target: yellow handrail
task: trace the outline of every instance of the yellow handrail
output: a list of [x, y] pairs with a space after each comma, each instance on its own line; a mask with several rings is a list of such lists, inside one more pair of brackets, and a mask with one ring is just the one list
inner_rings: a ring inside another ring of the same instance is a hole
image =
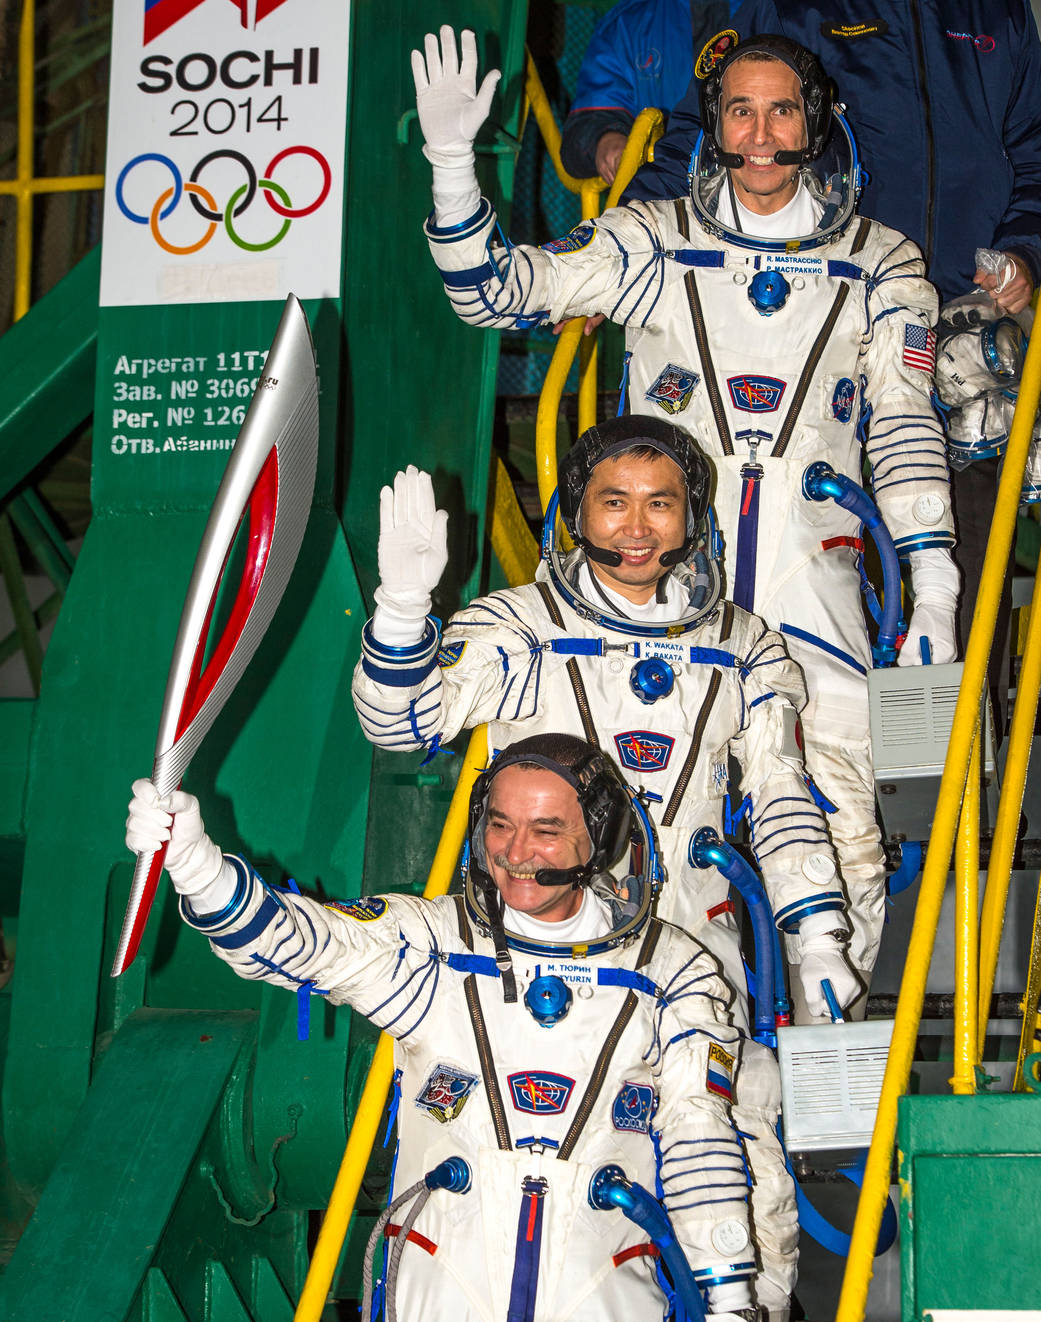
[[539, 546], [532, 534], [519, 504], [509, 475], [501, 459], [495, 458], [494, 463], [492, 514], [490, 525], [490, 539], [492, 547], [507, 580], [512, 586], [530, 582], [534, 579], [539, 559]]
[[35, 0], [23, 0], [19, 34], [18, 77], [18, 136], [15, 180], [0, 182], [0, 195], [14, 195], [16, 204], [15, 274], [13, 307], [13, 320], [18, 321], [29, 309], [31, 296], [33, 198], [38, 193], [100, 189], [104, 186], [104, 175], [62, 176], [37, 179], [33, 177], [34, 114]]
[[[319, 1322], [326, 1301], [360, 1187], [384, 1109], [393, 1074], [393, 1041], [385, 1032], [380, 1036], [357, 1110], [294, 1317], [294, 1322]], [[487, 762], [487, 726], [482, 725], [473, 729], [423, 895], [429, 899], [445, 894], [450, 886], [465, 835], [469, 798], [474, 782]]]
[[978, 1049], [981, 1059], [1012, 870], [1012, 863], [1021, 816], [1026, 779], [1041, 688], [1041, 573], [1036, 573], [1034, 588], [1011, 721], [1002, 788], [997, 812], [986, 880], [980, 924], [979, 1023]]
[[925, 989], [972, 746], [979, 721], [979, 711], [1005, 571], [1011, 549], [1024, 470], [1041, 388], [1041, 334], [1031, 338], [1025, 360], [1017, 408], [1008, 441], [974, 613], [952, 727], [895, 1016], [893, 1035], [836, 1315], [836, 1322], [863, 1322], [875, 1246], [889, 1189], [899, 1096], [906, 1090], [913, 1060]]
[[525, 104], [522, 110], [522, 122], [526, 119], [528, 105], [535, 117], [540, 133], [560, 182], [570, 191], [579, 194], [591, 188], [595, 194], [606, 188], [606, 182], [596, 176], [586, 179], [579, 179], [571, 175], [564, 169], [560, 153], [562, 136], [531, 53], [525, 49]]
[[[557, 482], [557, 419], [566, 381], [576, 352], [581, 344], [584, 356], [580, 366], [578, 409], [578, 429], [580, 433], [596, 422], [596, 362], [594, 337], [583, 337], [584, 317], [570, 319], [559, 336], [544, 382], [537, 409], [535, 434], [536, 460], [540, 498], [544, 512]], [[631, 131], [607, 199], [608, 207], [615, 205], [643, 160], [653, 158], [653, 144], [665, 130], [661, 111], [647, 107], [639, 113]], [[602, 180], [578, 181], [566, 175], [558, 165], [558, 173], [565, 186], [578, 185], [573, 191], [580, 191], [583, 199], [583, 219], [590, 219], [595, 212], [587, 213], [587, 192], [583, 190], [585, 185], [595, 185], [601, 190], [606, 187]], [[559, 161], [559, 131], [553, 123], [557, 136], [557, 157]]]
[[977, 1055], [978, 919], [980, 755], [981, 730], [978, 726], [972, 745], [956, 846], [954, 1057], [955, 1070], [950, 1082], [955, 1095], [970, 1095], [975, 1092]]

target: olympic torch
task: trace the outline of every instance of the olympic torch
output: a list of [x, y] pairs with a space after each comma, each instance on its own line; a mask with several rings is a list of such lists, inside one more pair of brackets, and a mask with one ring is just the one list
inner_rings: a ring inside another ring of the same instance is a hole
[[[290, 295], [211, 511], [193, 569], [174, 648], [159, 725], [152, 778], [161, 797], [177, 788], [194, 754], [236, 686], [272, 620], [297, 559], [310, 511], [318, 453], [318, 393], [314, 353], [308, 324], [299, 300]], [[111, 976], [120, 975], [136, 957], [166, 855], [165, 843], [158, 851], [139, 854]], [[226, 624], [205, 662], [214, 612], [236, 536], [248, 512], [249, 523], [245, 561]]]

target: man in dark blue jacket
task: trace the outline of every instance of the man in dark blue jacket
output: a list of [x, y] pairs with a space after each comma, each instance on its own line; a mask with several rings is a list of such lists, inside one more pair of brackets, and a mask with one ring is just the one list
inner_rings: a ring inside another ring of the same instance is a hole
[[623, 147], [637, 115], [647, 106], [669, 111], [683, 96], [690, 81], [696, 57], [710, 38], [728, 24], [740, 0], [620, 0], [599, 21], [583, 57], [573, 104], [563, 129], [561, 152], [564, 168], [575, 177], [584, 178], [599, 174], [609, 183], [613, 182]]

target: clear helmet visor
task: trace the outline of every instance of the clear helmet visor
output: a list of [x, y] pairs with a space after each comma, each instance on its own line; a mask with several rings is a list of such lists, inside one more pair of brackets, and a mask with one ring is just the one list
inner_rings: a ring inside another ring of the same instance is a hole
[[[507, 943], [511, 949], [546, 954], [570, 953], [577, 943], [593, 955], [628, 941], [644, 927], [665, 880], [653, 824], [641, 800], [630, 788], [635, 830], [627, 848], [609, 870], [595, 873], [588, 886], [608, 905], [611, 917], [611, 929], [599, 937], [587, 938], [578, 937], [562, 944], [552, 940], [553, 923], [546, 923], [543, 938], [512, 931], [507, 924], [504, 929]], [[487, 899], [473, 876], [478, 869], [487, 873], [488, 861], [483, 837], [485, 820], [483, 813], [464, 849], [461, 865], [464, 878], [464, 893], [469, 915], [482, 931], [489, 926]], [[478, 868], [471, 867], [471, 855]]]
[[970, 400], [951, 411], [946, 422], [948, 459], [953, 467], [960, 470], [972, 462], [1001, 455], [1005, 452], [1015, 407], [1015, 396], [997, 390]]
[[[807, 216], [807, 223], [795, 234], [754, 233], [756, 217], [737, 209], [728, 170], [720, 164], [714, 144], [701, 132], [691, 158], [689, 176], [691, 199], [699, 222], [710, 232], [732, 245], [781, 252], [809, 250], [829, 242], [844, 233], [853, 217], [862, 184], [861, 170], [854, 138], [838, 106], [833, 110], [831, 131], [821, 155], [810, 163], [793, 168], [810, 195], [811, 208], [799, 207], [798, 216]], [[765, 231], [770, 231], [772, 217], [763, 217]]]
[[589, 588], [589, 576], [580, 572], [586, 563], [585, 552], [574, 548], [559, 516], [558, 494], [554, 491], [544, 519], [540, 556], [546, 563], [552, 583], [561, 596], [583, 617], [611, 630], [642, 637], [674, 636], [699, 627], [716, 608], [722, 593], [722, 541], [710, 506], [688, 557], [669, 571], [682, 588], [683, 605], [675, 619], [650, 622], [637, 621], [614, 611], [609, 596]]

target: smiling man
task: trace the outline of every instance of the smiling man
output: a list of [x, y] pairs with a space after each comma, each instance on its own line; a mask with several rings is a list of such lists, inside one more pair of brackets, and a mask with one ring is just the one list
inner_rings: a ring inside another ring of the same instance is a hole
[[[587, 862], [593, 849], [576, 795], [568, 792], [568, 784], [546, 767], [508, 765], [493, 779], [484, 826], [484, 845], [491, 874], [504, 904], [514, 913], [545, 922], [561, 923], [576, 916], [591, 893], [587, 890], [548, 887], [535, 881], [539, 870], [567, 870]], [[590, 924], [578, 924], [584, 931]]]
[[[722, 599], [718, 551], [709, 510], [710, 468], [689, 434], [663, 418], [635, 415], [614, 418], [585, 432], [559, 465], [559, 517], [576, 549], [565, 553], [561, 528], [550, 525], [536, 582], [479, 598], [451, 618], [440, 641], [428, 611], [447, 558], [446, 517], [436, 509], [430, 477], [411, 467], [381, 493], [380, 584], [353, 683], [354, 703], [367, 738], [389, 750], [434, 749], [464, 728], [487, 722], [490, 754], [533, 732], [566, 730], [598, 745], [645, 794], [668, 874], [657, 908], [715, 954], [734, 993], [737, 1022], [748, 1028], [740, 944], [727, 881], [715, 869], [695, 870], [686, 858], [690, 838], [703, 825], [724, 834], [731, 759], [740, 772], [739, 801], [746, 796], [755, 847], [775, 915], [790, 937], [804, 991], [815, 1013], [827, 1013], [819, 981], [828, 977], [844, 1005], [856, 997], [860, 986], [845, 960], [846, 908], [821, 813], [807, 788], [797, 737], [796, 709], [806, 701], [803, 680], [780, 639], [756, 617]], [[768, 1049], [745, 1041], [734, 1097], [734, 1116], [747, 1142], [758, 1257], [757, 1301], [782, 1320], [795, 1274], [797, 1223], [793, 1186], [775, 1135], [781, 1093], [776, 1064]], [[542, 849], [536, 838], [512, 839], [513, 822], [503, 821], [510, 844], [497, 851], [516, 909], [538, 901], [523, 879]], [[581, 849], [574, 825], [554, 824], [554, 847]]]
[[[373, 1235], [386, 1240], [383, 1285], [400, 1319], [464, 1322], [602, 1322], [608, 1318], [659, 1319], [672, 1315], [658, 1276], [659, 1251], [675, 1276], [677, 1246], [694, 1276], [686, 1301], [702, 1286], [714, 1322], [754, 1322], [747, 1169], [728, 1100], [741, 1045], [714, 962], [681, 930], [652, 916], [659, 871], [652, 833], [613, 766], [600, 751], [572, 736], [548, 733], [516, 743], [479, 777], [471, 794], [463, 895], [428, 900], [398, 893], [328, 903], [267, 886], [244, 859], [223, 853], [205, 834], [197, 799], [179, 790], [160, 802], [151, 781], [136, 781], [127, 824], [128, 847], [151, 852], [168, 840], [166, 867], [181, 898], [182, 916], [240, 976], [346, 1003], [392, 1035], [400, 1101], [391, 1204]], [[592, 1177], [608, 1168], [659, 1197], [672, 1223], [660, 1246], [612, 1206], [602, 1211], [589, 1200]]]
[[799, 186], [797, 164], [778, 164], [776, 152], [798, 152], [807, 146], [800, 80], [795, 71], [757, 51], [729, 68], [723, 80], [720, 111], [721, 144], [725, 152], [743, 156], [743, 163], [729, 171], [729, 183], [741, 204], [757, 215], [770, 215], [791, 203]]

